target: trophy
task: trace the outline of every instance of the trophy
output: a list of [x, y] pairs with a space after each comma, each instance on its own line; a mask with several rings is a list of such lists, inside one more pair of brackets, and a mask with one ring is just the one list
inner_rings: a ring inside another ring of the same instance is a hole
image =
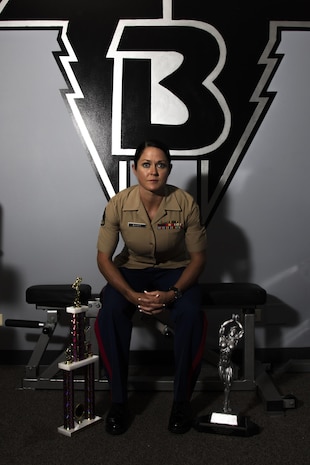
[[233, 371], [232, 354], [242, 336], [243, 338], [244, 330], [238, 315], [233, 314], [231, 319], [227, 320], [220, 326], [219, 333], [219, 355], [218, 372], [220, 379], [223, 383], [224, 387], [224, 399], [222, 412], [213, 412], [203, 417], [199, 417], [195, 424], [195, 428], [199, 431], [220, 434], [227, 434], [241, 436], [249, 436], [258, 433], [258, 427], [247, 417], [240, 414], [233, 413], [230, 402], [230, 396], [233, 379]]
[[[94, 380], [94, 363], [98, 360], [98, 356], [92, 354], [90, 344], [86, 342], [85, 333], [85, 316], [88, 306], [81, 305], [80, 298], [80, 286], [82, 279], [78, 276], [72, 286], [76, 293], [73, 306], [67, 307], [66, 311], [71, 315], [71, 342], [66, 351], [66, 360], [57, 365], [63, 372], [63, 390], [64, 412], [64, 425], [58, 428], [59, 433], [69, 436], [83, 428], [96, 422], [102, 418], [95, 415]], [[85, 383], [84, 390], [84, 405], [80, 403], [74, 408], [74, 370], [84, 367], [84, 379]]]

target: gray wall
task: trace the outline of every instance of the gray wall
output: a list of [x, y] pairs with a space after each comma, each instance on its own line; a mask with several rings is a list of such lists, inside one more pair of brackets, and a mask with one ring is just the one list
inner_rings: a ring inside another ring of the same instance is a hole
[[[59, 50], [56, 31], [0, 30], [0, 129], [1, 151], [0, 186], [0, 248], [2, 252], [0, 268], [0, 313], [5, 318], [45, 319], [41, 312], [25, 302], [25, 292], [28, 286], [39, 284], [72, 283], [78, 275], [98, 293], [104, 283], [96, 267], [96, 242], [98, 229], [106, 199], [90, 162], [86, 148], [60, 91], [67, 86], [51, 52]], [[211, 280], [236, 281], [246, 280], [261, 284], [269, 292], [268, 303], [263, 312], [262, 322], [257, 331], [257, 347], [307, 347], [309, 343], [309, 256], [310, 221], [309, 216], [309, 148], [310, 94], [308, 88], [310, 77], [310, 30], [283, 32], [278, 52], [286, 54], [268, 88], [277, 94], [228, 189], [208, 229], [209, 239], [209, 261], [204, 277]], [[37, 330], [7, 328], [1, 327], [0, 350], [16, 349], [29, 350], [33, 348], [38, 334]], [[176, 161], [169, 181], [195, 192], [195, 168], [190, 161]], [[152, 348], [155, 340], [142, 328], [134, 333], [133, 348]], [[210, 344], [216, 344], [217, 334], [213, 329], [209, 334]], [[210, 311], [211, 328], [218, 315]]]
[[[0, 99], [1, 168], [0, 173], [1, 235], [1, 248], [3, 252], [1, 259], [1, 313], [7, 318], [40, 319], [45, 316], [25, 302], [25, 290], [31, 285], [42, 284], [72, 283], [77, 275], [84, 277], [82, 282], [91, 284], [95, 292], [99, 290], [102, 282], [96, 264], [96, 241], [98, 228], [105, 203], [105, 198], [90, 163], [85, 149], [59, 90], [66, 85], [51, 52], [59, 49], [57, 42], [57, 31], [0, 31], [1, 76]], [[15, 329], [1, 330], [0, 349], [28, 349], [33, 347], [33, 338], [28, 339], [29, 330]]]
[[[310, 163], [309, 148], [310, 94], [307, 87], [310, 77], [310, 58], [309, 53], [310, 31], [287, 31], [282, 33], [282, 41], [276, 51], [285, 55], [267, 90], [278, 92], [245, 157], [234, 178], [209, 230], [210, 237], [215, 238], [216, 249], [212, 251], [211, 257], [219, 279], [234, 280], [246, 279], [260, 284], [269, 292], [268, 302], [262, 314], [262, 323], [256, 333], [256, 343], [258, 347], [276, 348], [281, 347], [309, 347], [310, 257], [309, 235], [310, 231], [309, 208], [310, 189], [309, 184]], [[231, 253], [235, 267], [227, 267], [227, 258]], [[212, 266], [210, 262], [210, 275], [212, 275]]]

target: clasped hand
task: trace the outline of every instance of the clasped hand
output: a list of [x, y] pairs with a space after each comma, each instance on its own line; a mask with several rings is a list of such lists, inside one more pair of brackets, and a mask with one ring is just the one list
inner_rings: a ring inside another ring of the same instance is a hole
[[161, 313], [169, 303], [170, 303], [171, 299], [169, 299], [169, 293], [164, 291], [160, 291], [156, 290], [157, 291], [144, 291], [143, 293], [139, 293], [137, 299], [137, 307], [140, 312], [150, 315]]

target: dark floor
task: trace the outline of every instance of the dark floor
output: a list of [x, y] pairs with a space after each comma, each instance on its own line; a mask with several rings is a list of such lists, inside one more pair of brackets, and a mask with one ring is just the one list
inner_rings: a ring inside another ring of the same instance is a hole
[[[0, 386], [1, 390], [0, 419], [0, 454], [1, 464], [10, 465], [34, 465], [38, 464], [65, 465], [77, 464], [82, 465], [143, 465], [196, 465], [200, 464], [219, 465], [254, 465], [258, 464], [287, 465], [308, 465], [310, 461], [310, 373], [286, 373], [276, 376], [276, 384], [281, 393], [294, 395], [298, 400], [297, 407], [275, 415], [266, 412], [265, 407], [254, 391], [232, 391], [231, 400], [234, 410], [243, 412], [261, 428], [259, 434], [249, 437], [239, 437], [228, 435], [201, 433], [193, 429], [184, 435], [174, 435], [168, 432], [167, 427], [172, 398], [172, 392], [139, 392], [135, 391], [130, 393], [130, 407], [133, 417], [132, 425], [125, 435], [113, 438], [105, 432], [104, 420], [109, 404], [109, 391], [96, 391], [96, 414], [103, 417], [102, 421], [84, 429], [69, 437], [60, 434], [56, 429], [63, 424], [62, 390], [44, 390], [20, 389], [20, 380], [24, 371], [22, 367], [14, 366], [0, 366]], [[192, 401], [193, 410], [196, 415], [201, 416], [213, 411], [221, 411], [223, 399], [222, 392], [195, 392]]]

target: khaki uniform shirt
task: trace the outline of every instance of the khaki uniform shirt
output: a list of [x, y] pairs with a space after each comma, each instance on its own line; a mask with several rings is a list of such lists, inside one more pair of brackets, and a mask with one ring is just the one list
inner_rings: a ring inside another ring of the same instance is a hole
[[177, 268], [185, 266], [189, 263], [189, 252], [198, 252], [206, 250], [206, 235], [205, 228], [201, 225], [199, 208], [190, 194], [174, 186], [166, 185], [166, 194], [162, 201], [154, 219], [150, 220], [140, 199], [139, 186], [135, 185], [120, 192], [111, 199], [107, 205], [104, 213], [97, 243], [98, 250], [112, 257], [117, 245], [120, 232], [125, 245], [121, 253], [115, 257], [114, 262], [118, 267], [123, 266], [127, 268], [140, 269], [149, 267], [164, 268]]

